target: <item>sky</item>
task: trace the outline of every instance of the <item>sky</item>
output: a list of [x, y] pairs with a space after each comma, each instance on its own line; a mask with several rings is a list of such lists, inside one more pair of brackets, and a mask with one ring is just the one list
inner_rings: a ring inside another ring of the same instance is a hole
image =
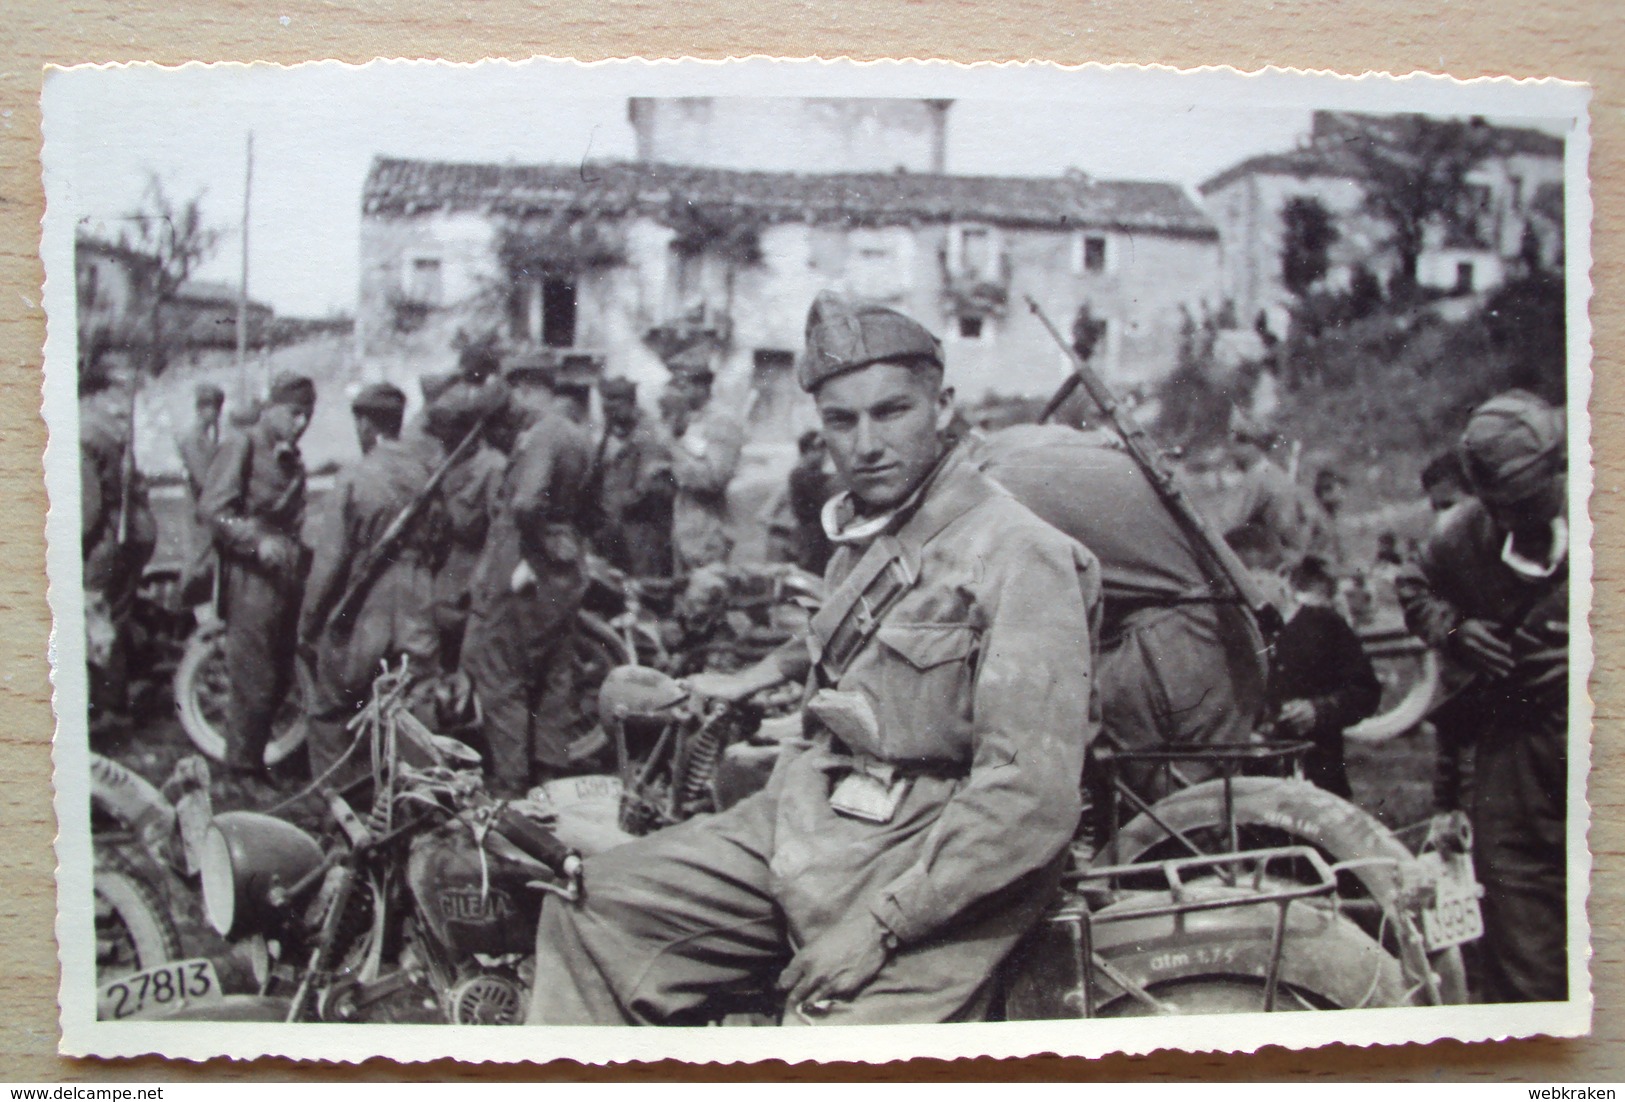
[[[153, 174], [175, 200], [201, 195], [205, 218], [226, 231], [217, 252], [196, 276], [236, 283], [240, 265], [246, 135], [254, 133], [254, 172], [249, 232], [250, 294], [284, 314], [318, 316], [356, 308], [361, 191], [371, 160], [380, 155], [467, 161], [539, 163], [629, 158], [635, 149], [626, 110], [627, 83], [599, 66], [563, 72], [556, 66], [488, 64], [476, 67], [394, 63], [358, 68], [328, 64], [290, 69], [239, 66], [78, 70], [48, 78], [45, 128], [48, 195], [92, 231], [116, 236], [119, 218], [137, 208]], [[1171, 80], [1176, 74], [1095, 73], [1067, 84], [1023, 84], [1047, 95], [1010, 99], [984, 69], [978, 86], [993, 94], [956, 96], [949, 118], [948, 171], [967, 174], [1055, 175], [1073, 166], [1099, 178], [1169, 180], [1191, 187], [1249, 155], [1292, 148], [1307, 132], [1312, 108], [1328, 98], [1234, 93], [1220, 84]], [[784, 86], [735, 82], [733, 86], [785, 93]], [[825, 78], [821, 95], [839, 94]], [[699, 74], [714, 82], [715, 67]]]

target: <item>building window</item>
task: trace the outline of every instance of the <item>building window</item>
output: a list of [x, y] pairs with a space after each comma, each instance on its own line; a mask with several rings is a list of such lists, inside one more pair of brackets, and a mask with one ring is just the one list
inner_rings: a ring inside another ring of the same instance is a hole
[[1002, 277], [1002, 258], [1000, 254], [998, 236], [992, 227], [978, 225], [954, 227], [949, 237], [947, 262], [950, 278], [973, 283], [998, 282]]
[[982, 339], [986, 328], [985, 319], [977, 315], [960, 315], [957, 320], [957, 329], [959, 338], [970, 341], [978, 341]]
[[441, 305], [443, 300], [442, 269], [441, 259], [435, 257], [420, 256], [409, 259], [404, 290], [406, 299], [414, 303], [433, 306]]
[[570, 280], [545, 277], [541, 282], [540, 307], [540, 334], [542, 344], [549, 347], [571, 347], [575, 344], [577, 313], [576, 285]]
[[1107, 239], [1099, 234], [1084, 234], [1084, 266], [1084, 271], [1107, 271]]
[[1469, 261], [1457, 262], [1454, 291], [1458, 293], [1471, 293], [1474, 289], [1474, 264]]
[[903, 294], [909, 286], [907, 231], [896, 229], [854, 230], [850, 239], [851, 251], [848, 264], [848, 280], [851, 291], [859, 296], [876, 299], [894, 298]]
[[793, 420], [799, 392], [795, 379], [795, 353], [779, 349], [756, 349], [753, 354], [752, 386], [758, 397], [752, 408], [751, 421], [754, 430], [763, 430], [783, 438], [789, 438], [794, 432]]

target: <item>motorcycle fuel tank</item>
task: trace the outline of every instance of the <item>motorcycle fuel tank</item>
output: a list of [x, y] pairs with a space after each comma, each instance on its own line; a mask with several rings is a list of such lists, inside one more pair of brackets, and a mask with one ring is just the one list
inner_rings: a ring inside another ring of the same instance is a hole
[[493, 956], [532, 952], [542, 893], [526, 886], [533, 874], [488, 848], [483, 855], [468, 826], [460, 820], [453, 820], [414, 841], [408, 863], [408, 883], [427, 933], [455, 960], [464, 960], [477, 953]]

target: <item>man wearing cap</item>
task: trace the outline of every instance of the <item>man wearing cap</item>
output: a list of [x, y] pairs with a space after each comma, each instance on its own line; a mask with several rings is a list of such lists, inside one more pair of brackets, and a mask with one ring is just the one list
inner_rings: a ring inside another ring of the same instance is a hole
[[[928, 1022], [974, 1019], [986, 1011], [999, 964], [1048, 905], [1081, 811], [1080, 784], [1086, 747], [1098, 727], [1091, 670], [1101, 582], [1094, 558], [973, 469], [945, 433], [953, 411], [937, 340], [900, 312], [823, 295], [810, 312], [799, 380], [813, 395], [844, 491], [825, 508], [826, 529], [838, 546], [826, 575], [830, 596], [813, 622], [798, 668], [806, 672], [810, 743], [786, 745], [765, 789], [720, 814], [694, 819], [586, 860], [582, 902], [546, 901], [538, 935], [532, 1023], [688, 1023], [705, 1020], [717, 991], [776, 982], [787, 993], [786, 1024]], [[790, 663], [767, 662], [746, 674], [693, 679], [696, 692], [736, 697], [790, 675]]]
[[1562, 412], [1533, 395], [1515, 389], [1491, 399], [1475, 409], [1459, 441], [1462, 464], [1476, 496], [1451, 509], [1416, 561], [1402, 569], [1396, 584], [1410, 630], [1474, 672], [1474, 714], [1480, 716], [1471, 809], [1476, 873], [1483, 884], [1485, 995], [1492, 1001], [1560, 1000], [1567, 997], [1566, 848], [1568, 701], [1568, 547], [1565, 426]]
[[682, 353], [671, 362], [673, 388], [683, 407], [680, 420], [682, 428], [672, 452], [673, 472], [678, 489], [673, 508], [673, 543], [678, 566], [684, 571], [727, 562], [733, 547], [727, 491], [738, 469], [744, 444], [743, 417], [724, 410], [713, 399], [714, 375], [707, 358], [696, 349]]
[[345, 726], [365, 700], [382, 661], [406, 656], [417, 676], [432, 676], [439, 672], [438, 641], [433, 612], [433, 565], [444, 544], [444, 513], [437, 499], [428, 502], [401, 544], [368, 585], [351, 615], [335, 618], [337, 603], [358, 579], [354, 574], [398, 515], [423, 493], [434, 468], [422, 451], [400, 440], [407, 397], [396, 386], [381, 383], [367, 386], [354, 399], [351, 406], [362, 458], [340, 471], [313, 533], [313, 559], [299, 624], [300, 644], [314, 655], [314, 692], [308, 703], [310, 769], [336, 787], [364, 774], [370, 758], [361, 752], [347, 754], [351, 737]]
[[583, 534], [592, 449], [585, 430], [564, 412], [563, 403], [553, 392], [558, 363], [547, 350], [514, 356], [504, 367], [511, 398], [491, 437], [508, 457], [486, 539], [472, 576], [470, 612], [460, 668], [472, 681], [484, 712], [484, 732], [489, 746], [492, 789], [502, 793], [524, 792], [533, 781], [561, 774], [569, 768], [568, 748], [572, 733], [571, 660], [575, 620], [585, 588]]
[[1280, 441], [1277, 433], [1233, 409], [1230, 422], [1230, 457], [1243, 476], [1238, 489], [1221, 510], [1219, 529], [1226, 532], [1254, 524], [1266, 532], [1270, 545], [1270, 553], [1279, 565], [1292, 566], [1305, 554], [1309, 534], [1302, 495], [1287, 473], [1271, 460], [1270, 453]]
[[264, 776], [263, 756], [277, 711], [292, 683], [300, 607], [309, 552], [300, 539], [306, 504], [306, 471], [297, 443], [310, 422], [316, 398], [314, 385], [308, 377], [284, 372], [273, 381], [268, 401], [254, 423], [223, 436], [207, 473], [198, 506], [198, 518], [210, 531], [222, 565], [218, 601], [225, 626], [225, 652], [230, 691], [227, 728], [227, 767], [242, 776]]
[[597, 513], [595, 546], [610, 564], [636, 577], [662, 577], [672, 575], [672, 509], [676, 488], [672, 473], [671, 441], [639, 410], [636, 383], [623, 378], [607, 378], [600, 386], [605, 423], [595, 457]]

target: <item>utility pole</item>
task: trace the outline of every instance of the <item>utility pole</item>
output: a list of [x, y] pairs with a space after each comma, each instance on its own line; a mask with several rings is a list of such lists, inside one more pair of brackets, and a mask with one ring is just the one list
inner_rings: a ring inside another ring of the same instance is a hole
[[245, 180], [241, 234], [241, 266], [236, 323], [236, 361], [240, 381], [246, 383], [245, 377], [247, 340], [249, 260], [249, 226], [253, 165], [253, 131], [247, 134]]

